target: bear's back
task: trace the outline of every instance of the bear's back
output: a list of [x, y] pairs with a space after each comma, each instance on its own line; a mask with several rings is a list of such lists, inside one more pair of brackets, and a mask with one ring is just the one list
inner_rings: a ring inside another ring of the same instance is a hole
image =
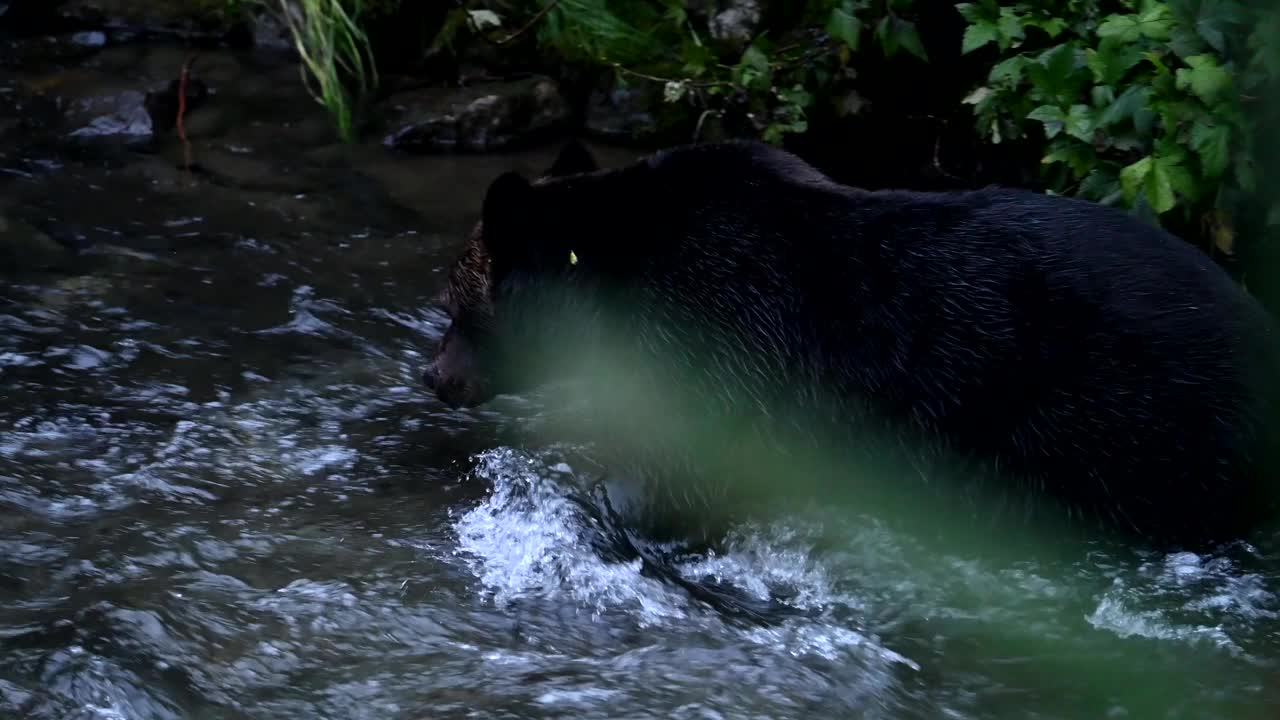
[[[679, 260], [660, 272], [678, 275], [681, 286], [718, 283], [693, 293], [707, 306], [718, 291], [761, 303], [735, 316], [755, 352], [774, 350], [773, 369], [794, 367], [822, 389], [860, 406], [869, 398], [888, 418], [946, 439], [952, 446], [991, 459], [1032, 485], [1120, 522], [1153, 529], [1226, 523], [1261, 491], [1258, 462], [1275, 448], [1270, 435], [1276, 399], [1277, 343], [1270, 317], [1203, 252], [1123, 211], [1080, 200], [998, 188], [955, 193], [871, 192], [838, 185], [795, 157], [763, 145], [736, 143], [677, 150], [651, 160], [657, 186], [683, 211]], [[735, 272], [717, 272], [717, 265], [733, 265]]]

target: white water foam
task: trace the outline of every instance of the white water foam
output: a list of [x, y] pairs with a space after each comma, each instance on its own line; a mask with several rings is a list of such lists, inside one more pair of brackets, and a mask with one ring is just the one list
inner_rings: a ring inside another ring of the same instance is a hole
[[893, 684], [893, 665], [919, 670], [917, 663], [881, 645], [875, 637], [832, 616], [836, 613], [859, 615], [862, 603], [835, 590], [825, 567], [813, 558], [813, 548], [801, 532], [779, 525], [767, 528], [742, 528], [729, 538], [724, 554], [710, 554], [682, 562], [674, 568], [685, 579], [733, 588], [760, 601], [769, 601], [806, 612], [770, 624], [733, 628], [713, 610], [696, 603], [681, 588], [641, 574], [641, 561], [610, 561], [599, 556], [589, 538], [596, 522], [571, 500], [570, 467], [507, 448], [488, 451], [478, 458], [474, 476], [493, 485], [490, 496], [459, 518], [455, 525], [461, 552], [487, 593], [499, 607], [524, 598], [570, 601], [596, 615], [628, 613], [639, 626], [715, 627], [718, 632], [733, 633], [744, 646], [773, 656], [808, 657], [859, 667], [869, 693]]

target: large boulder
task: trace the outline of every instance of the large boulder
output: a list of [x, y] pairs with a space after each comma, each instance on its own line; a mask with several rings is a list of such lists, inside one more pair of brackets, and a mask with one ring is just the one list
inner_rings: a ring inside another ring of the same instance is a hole
[[494, 151], [520, 144], [561, 128], [570, 120], [571, 111], [554, 80], [540, 75], [519, 80], [486, 84], [462, 89], [427, 88], [395, 94], [385, 102], [385, 112], [390, 128], [383, 141], [386, 147], [404, 152], [424, 152], [454, 150]]

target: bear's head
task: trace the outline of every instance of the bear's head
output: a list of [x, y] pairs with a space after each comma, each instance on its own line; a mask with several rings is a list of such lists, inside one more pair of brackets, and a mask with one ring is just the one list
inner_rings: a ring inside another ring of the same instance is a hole
[[[557, 366], [542, 352], [552, 334], [564, 339], [564, 327], [548, 334], [546, 323], [566, 316], [547, 309], [569, 297], [562, 291], [581, 276], [574, 245], [575, 223], [566, 222], [554, 198], [539, 193], [547, 186], [565, 178], [598, 171], [597, 164], [588, 149], [575, 142], [566, 146], [544, 176], [532, 182], [513, 171], [503, 174], [491, 183], [483, 202], [482, 213], [451, 270], [447, 287], [437, 301], [451, 320], [422, 379], [441, 401], [454, 408], [479, 406], [498, 394], [521, 391], [557, 375]], [[530, 311], [541, 309], [544, 323]]]

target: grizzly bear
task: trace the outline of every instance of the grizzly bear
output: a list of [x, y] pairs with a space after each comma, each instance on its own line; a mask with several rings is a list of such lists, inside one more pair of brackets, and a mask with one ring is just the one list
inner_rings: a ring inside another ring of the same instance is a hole
[[586, 399], [600, 402], [600, 427], [615, 423], [635, 448], [685, 444], [691, 458], [738, 458], [735, 472], [751, 470], [755, 449], [819, 442], [881, 458], [894, 454], [916, 473], [941, 456], [980, 483], [1055, 501], [1069, 515], [1152, 537], [1188, 538], [1241, 532], [1275, 506], [1271, 467], [1278, 358], [1272, 318], [1204, 252], [1127, 212], [1082, 200], [1000, 188], [944, 193], [863, 190], [839, 184], [784, 150], [750, 141], [674, 147], [624, 167], [601, 170], [583, 147], [570, 144], [547, 175], [533, 181], [507, 172], [489, 186], [480, 217], [442, 297], [452, 321], [424, 378], [442, 402], [464, 408], [561, 379], [595, 378]]

